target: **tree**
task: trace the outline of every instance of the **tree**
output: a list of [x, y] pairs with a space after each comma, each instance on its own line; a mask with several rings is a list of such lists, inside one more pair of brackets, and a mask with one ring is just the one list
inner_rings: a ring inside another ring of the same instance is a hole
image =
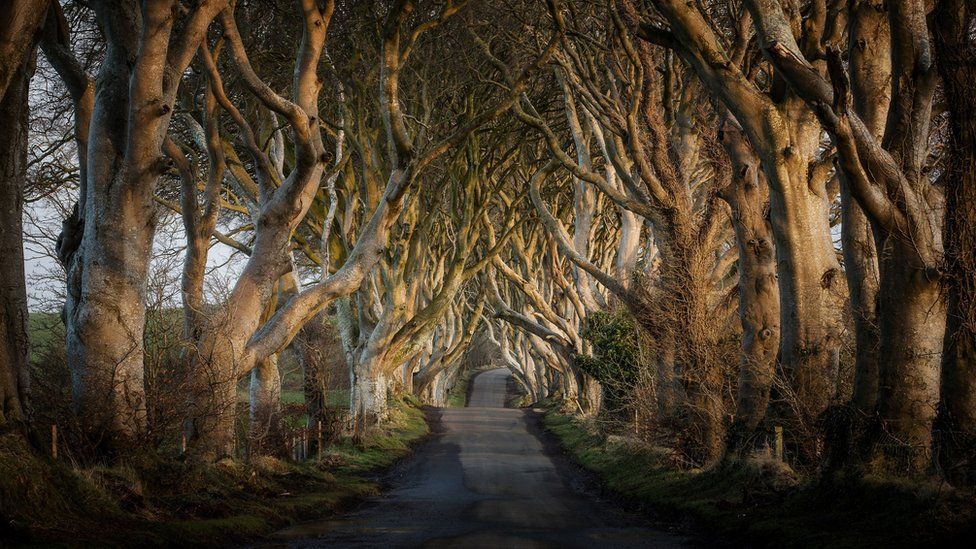
[[[890, 85], [891, 101], [882, 140], [863, 120], [856, 106], [868, 104], [878, 95], [870, 82], [859, 82], [856, 88], [849, 79], [836, 49], [828, 53], [830, 81], [811, 66], [794, 38], [786, 17], [778, 6], [749, 2], [764, 51], [796, 93], [808, 103], [831, 136], [838, 150], [838, 168], [871, 222], [881, 250], [879, 301], [879, 380], [876, 410], [881, 422], [875, 455], [881, 459], [880, 468], [913, 472], [924, 471], [930, 463], [933, 422], [938, 401], [940, 365], [946, 314], [940, 283], [942, 192], [933, 184], [928, 164], [933, 101], [937, 77], [923, 3], [910, 0], [888, 3], [888, 27], [891, 34], [890, 48], [891, 68]], [[855, 45], [878, 37], [878, 32], [868, 36], [855, 36]], [[853, 94], [863, 94], [854, 105]]]
[[[841, 326], [839, 301], [843, 294], [837, 275], [841, 272], [830, 236], [828, 210], [830, 204], [823, 170], [810, 169], [822, 161], [819, 154], [821, 127], [816, 117], [794, 90], [785, 86], [778, 75], [758, 70], [746, 73], [736, 57], [730, 54], [728, 41], [717, 30], [697, 5], [664, 0], [653, 3], [667, 27], [658, 22], [643, 22], [640, 36], [645, 40], [674, 51], [691, 67], [714, 100], [727, 108], [742, 129], [759, 158], [770, 189], [770, 216], [775, 244], [780, 295], [780, 340], [779, 359], [790, 380], [790, 386], [796, 397], [797, 415], [808, 425], [828, 407], [834, 397]], [[803, 45], [819, 43], [819, 28], [802, 35]], [[818, 453], [818, 445], [806, 446], [804, 453], [810, 461]], [[744, 13], [738, 13], [740, 22], [749, 23]], [[758, 17], [750, 7], [751, 17]]]
[[948, 318], [942, 362], [940, 409], [940, 445], [942, 469], [951, 480], [970, 485], [976, 482], [976, 403], [976, 260], [972, 251], [976, 248], [976, 99], [972, 85], [976, 77], [976, 45], [971, 30], [976, 18], [976, 5], [970, 0], [949, 0], [938, 3], [932, 23], [932, 36], [938, 58], [937, 63], [949, 112], [949, 141], [946, 153], [946, 170], [943, 177], [946, 199], [946, 219], [943, 231], [946, 265], [944, 281], [948, 288], [947, 304]]
[[[59, 253], [67, 263], [69, 292], [65, 310], [68, 335], [68, 354], [75, 400], [86, 435], [117, 455], [132, 450], [145, 431], [145, 396], [143, 380], [143, 337], [145, 318], [145, 282], [156, 216], [153, 195], [160, 176], [167, 168], [161, 152], [181, 79], [210, 23], [224, 3], [210, 2], [180, 17], [174, 2], [161, 0], [146, 3], [142, 10], [136, 2], [110, 3], [92, 3], [109, 47], [95, 83], [93, 110], [88, 131], [77, 134], [87, 140], [84, 159], [77, 217], [66, 232]], [[77, 101], [84, 105], [86, 88], [65, 62], [61, 67], [53, 61]], [[178, 18], [180, 31], [173, 32]]]
[[29, 386], [27, 377], [28, 355], [28, 316], [26, 283], [24, 275], [23, 232], [22, 226], [24, 189], [27, 174], [28, 86], [34, 67], [37, 38], [47, 10], [48, 1], [13, 1], [0, 24], [0, 116], [6, 121], [0, 135], [0, 216], [0, 253], [3, 257], [0, 287], [0, 425], [11, 425], [17, 428], [25, 428], [29, 413]]

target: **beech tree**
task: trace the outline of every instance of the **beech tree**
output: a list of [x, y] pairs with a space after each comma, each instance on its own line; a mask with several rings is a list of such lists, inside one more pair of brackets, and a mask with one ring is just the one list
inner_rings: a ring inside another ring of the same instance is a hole
[[[726, 412], [722, 397], [723, 376], [720, 363], [711, 353], [717, 331], [710, 327], [719, 294], [735, 252], [727, 245], [731, 236], [717, 194], [720, 185], [714, 168], [702, 150], [709, 137], [702, 126], [710, 115], [696, 103], [695, 87], [683, 82], [679, 67], [644, 43], [635, 42], [638, 17], [632, 6], [610, 5], [586, 19], [580, 12], [563, 24], [572, 29], [570, 36], [604, 35], [605, 44], [588, 39], [564, 40], [556, 58], [576, 159], [566, 152], [551, 123], [529, 102], [516, 111], [522, 121], [540, 131], [554, 160], [547, 173], [558, 167], [567, 170], [584, 187], [576, 201], [584, 203], [585, 192], [599, 191], [625, 212], [621, 226], [630, 231], [628, 216], [637, 215], [649, 224], [660, 258], [657, 286], [673, 308], [665, 320], [647, 312], [643, 297], [590, 263], [587, 249], [575, 245], [558, 223], [546, 223], [564, 253], [630, 307], [672, 354], [660, 358], [658, 392], [668, 412], [690, 417], [693, 426], [687, 445], [690, 459], [708, 463], [720, 457], [724, 447]], [[593, 168], [592, 141], [604, 162], [603, 172]], [[596, 68], [600, 56], [609, 56], [616, 62], [604, 71]], [[576, 215], [575, 231], [589, 231]], [[630, 247], [634, 237], [625, 235], [623, 242]], [[671, 386], [676, 380], [683, 388], [677, 392]], [[543, 221], [552, 218], [540, 210]]]
[[948, 289], [947, 303], [948, 317], [942, 363], [940, 408], [942, 437], [939, 443], [943, 458], [940, 464], [950, 479], [971, 485], [976, 479], [976, 394], [976, 285], [973, 275], [976, 265], [972, 250], [976, 248], [976, 162], [974, 136], [976, 132], [976, 97], [972, 88], [976, 71], [976, 46], [971, 31], [976, 15], [976, 5], [971, 1], [948, 0], [939, 3], [931, 23], [938, 68], [949, 112], [949, 141], [946, 153], [946, 171], [942, 177], [946, 200], [946, 217], [943, 233], [946, 261], [944, 281]]
[[[750, 2], [764, 53], [780, 70], [784, 78], [812, 108], [838, 148], [838, 168], [870, 220], [884, 253], [880, 263], [879, 315], [880, 347], [876, 411], [883, 423], [880, 450], [886, 468], [922, 470], [929, 464], [932, 426], [938, 401], [940, 356], [945, 326], [945, 303], [941, 294], [939, 267], [942, 257], [941, 226], [943, 197], [940, 188], [933, 186], [928, 165], [932, 109], [936, 79], [924, 6], [920, 3], [898, 2], [888, 4], [889, 53], [891, 61], [891, 77], [852, 86], [836, 49], [828, 51], [829, 80], [811, 67], [795, 41], [787, 19], [779, 8]], [[861, 118], [851, 96], [863, 92], [858, 104], [864, 105], [878, 96], [876, 84], [890, 86], [890, 104], [882, 140]], [[855, 34], [851, 38], [855, 45], [878, 38], [879, 32], [867, 36]]]
[[[92, 4], [108, 45], [95, 85], [89, 129], [77, 132], [84, 141], [81, 184], [77, 218], [68, 223], [58, 250], [68, 269], [68, 300], [64, 309], [68, 335], [68, 354], [75, 400], [86, 431], [114, 452], [123, 452], [144, 434], [145, 425], [145, 396], [143, 380], [143, 337], [145, 318], [145, 281], [156, 217], [153, 192], [166, 166], [162, 149], [182, 75], [192, 59], [210, 23], [223, 6], [221, 2], [211, 2], [180, 14], [175, 2], [163, 1], [146, 3]], [[68, 61], [62, 67], [52, 62], [68, 84], [77, 105], [84, 102], [87, 87]], [[173, 32], [178, 19], [180, 30]], [[86, 119], [76, 117], [78, 125]]]
[[[287, 244], [312, 203], [326, 169], [324, 142], [315, 120], [318, 109], [319, 81], [317, 72], [332, 12], [332, 3], [321, 9], [310, 2], [303, 4], [303, 42], [296, 59], [296, 75], [292, 101], [276, 93], [254, 72], [231, 9], [226, 9], [219, 15], [229, 53], [245, 87], [268, 109], [290, 123], [295, 150], [295, 168], [280, 182], [276, 180], [271, 161], [252, 136], [254, 132], [242, 117], [234, 117], [256, 167], [258, 187], [267, 190], [256, 224], [251, 256], [229, 299], [213, 312], [197, 348], [195, 368], [208, 374], [200, 377], [194, 421], [198, 451], [207, 456], [229, 455], [233, 450], [233, 426], [237, 379], [285, 347], [303, 325], [331, 302], [358, 289], [384, 253], [391, 228], [403, 210], [405, 197], [425, 169], [487, 122], [507, 110], [533, 68], [545, 62], [546, 54], [534, 61], [509, 93], [473, 116], [469, 121], [423, 149], [413, 143], [400, 101], [399, 76], [421, 36], [450, 18], [460, 8], [449, 3], [432, 20], [419, 22], [408, 34], [404, 34], [415, 4], [403, 1], [392, 6], [381, 31], [380, 71], [377, 95], [390, 157], [383, 170], [387, 181], [341, 267], [290, 298], [263, 324], [260, 318], [279, 278], [291, 268]], [[218, 74], [210, 67], [215, 96], [220, 101]], [[232, 114], [235, 109], [225, 101], [221, 106]]]
[[6, 122], [0, 136], [0, 215], [0, 253], [4, 257], [0, 286], [0, 387], [0, 425], [11, 424], [23, 429], [29, 412], [27, 368], [28, 362], [28, 328], [27, 291], [24, 272], [23, 231], [23, 194], [27, 170], [28, 86], [34, 67], [37, 39], [45, 17], [48, 1], [24, 1], [11, 2], [0, 24], [0, 114]]
[[[760, 160], [770, 191], [770, 217], [775, 244], [780, 295], [780, 333], [779, 362], [790, 377], [799, 416], [810, 422], [826, 409], [834, 397], [841, 327], [841, 300], [843, 293], [839, 264], [831, 241], [828, 211], [830, 205], [825, 170], [810, 169], [825, 162], [820, 153], [821, 127], [816, 117], [793, 88], [785, 86], [778, 73], [765, 71], [757, 65], [749, 72], [744, 71], [744, 52], [737, 58], [731, 44], [698, 5], [661, 0], [653, 3], [661, 19], [644, 18], [640, 27], [640, 37], [646, 41], [672, 50], [688, 64], [716, 102], [726, 107], [742, 129]], [[823, 29], [817, 28], [803, 30], [797, 25], [804, 47], [818, 43]], [[745, 13], [735, 12], [741, 23], [749, 25]], [[740, 39], [747, 40], [748, 25]], [[806, 453], [816, 454], [816, 445]]]

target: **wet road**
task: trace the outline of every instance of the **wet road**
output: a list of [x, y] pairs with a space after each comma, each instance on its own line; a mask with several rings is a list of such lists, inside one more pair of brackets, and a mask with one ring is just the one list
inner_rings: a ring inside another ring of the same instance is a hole
[[561, 547], [682, 547], [688, 539], [647, 527], [645, 519], [626, 513], [573, 487], [579, 484], [575, 471], [547, 455], [543, 442], [533, 433], [539, 431], [528, 411], [505, 408], [510, 374], [505, 370], [492, 370], [474, 377], [468, 408], [435, 410], [435, 434], [396, 469], [388, 492], [367, 502], [358, 510], [337, 519], [294, 526], [275, 535], [273, 545], [295, 547], [501, 547], [524, 548]]

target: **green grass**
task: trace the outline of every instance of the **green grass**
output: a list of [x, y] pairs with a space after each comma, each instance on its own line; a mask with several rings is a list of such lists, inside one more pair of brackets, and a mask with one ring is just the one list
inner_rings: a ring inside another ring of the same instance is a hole
[[36, 348], [49, 346], [57, 342], [63, 345], [64, 332], [64, 328], [60, 319], [60, 315], [52, 313], [30, 313], [28, 320], [28, 327], [30, 340], [32, 347]]
[[448, 407], [460, 408], [466, 406], [467, 402], [467, 393], [469, 384], [474, 373], [472, 370], [466, 370], [460, 373], [451, 388], [449, 389], [446, 402]]
[[347, 437], [325, 449], [323, 459], [335, 464], [337, 474], [356, 474], [387, 467], [409, 453], [411, 443], [425, 435], [429, 430], [418, 400], [411, 395], [405, 395], [402, 401], [393, 406], [389, 411], [390, 417], [385, 427], [373, 430], [361, 440], [357, 441]]
[[937, 543], [953, 545], [976, 534], [976, 503], [972, 494], [940, 491], [937, 486], [913, 484], [877, 478], [855, 479], [842, 478], [820, 479], [815, 482], [799, 483], [787, 468], [775, 463], [728, 463], [707, 471], [686, 471], [675, 468], [664, 454], [625, 441], [609, 439], [587, 424], [551, 410], [543, 421], [577, 462], [597, 474], [607, 487], [632, 504], [675, 522], [695, 524], [693, 530], [721, 539], [733, 540], [756, 546], [827, 547], [833, 548], [914, 546]]
[[389, 466], [409, 453], [412, 444], [429, 432], [418, 402], [410, 396], [392, 400], [388, 419], [356, 443], [347, 437], [324, 449], [320, 458], [297, 463], [262, 456], [246, 462], [227, 459], [211, 465], [151, 458], [137, 467], [96, 467], [80, 470], [63, 461], [55, 463], [30, 450], [22, 438], [12, 433], [0, 434], [0, 537], [21, 544], [55, 545], [60, 544], [109, 546], [156, 545], [205, 546], [243, 543], [296, 522], [322, 517], [350, 507], [353, 503], [379, 491], [375, 471]]

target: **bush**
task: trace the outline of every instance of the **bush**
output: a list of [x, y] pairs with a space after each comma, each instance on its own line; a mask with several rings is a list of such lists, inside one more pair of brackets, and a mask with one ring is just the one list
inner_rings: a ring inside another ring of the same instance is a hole
[[599, 381], [603, 388], [606, 407], [611, 410], [619, 410], [623, 405], [626, 393], [636, 382], [640, 366], [637, 328], [631, 316], [624, 311], [598, 312], [588, 316], [581, 335], [593, 344], [593, 356], [577, 355], [576, 361], [581, 370]]

